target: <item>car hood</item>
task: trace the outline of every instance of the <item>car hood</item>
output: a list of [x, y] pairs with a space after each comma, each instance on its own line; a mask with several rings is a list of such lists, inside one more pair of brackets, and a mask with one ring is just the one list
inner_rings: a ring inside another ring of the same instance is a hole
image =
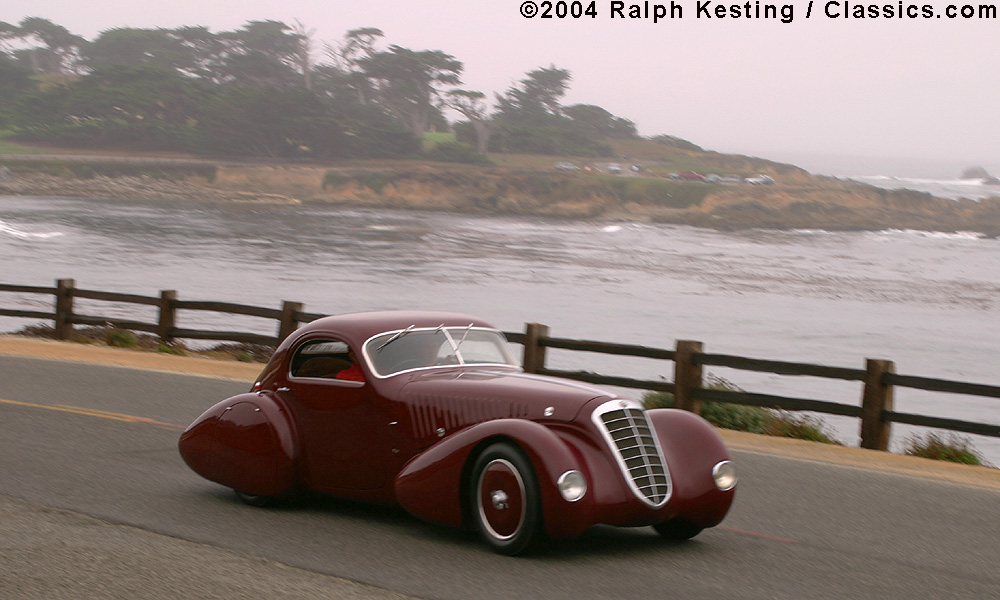
[[608, 392], [585, 384], [567, 380], [515, 371], [483, 369], [464, 369], [422, 373], [416, 376], [400, 390], [400, 398], [409, 408], [411, 416], [420, 429], [443, 427], [449, 431], [479, 422], [502, 418], [520, 418], [539, 421], [569, 422], [576, 419], [584, 405], [595, 398], [610, 397]]

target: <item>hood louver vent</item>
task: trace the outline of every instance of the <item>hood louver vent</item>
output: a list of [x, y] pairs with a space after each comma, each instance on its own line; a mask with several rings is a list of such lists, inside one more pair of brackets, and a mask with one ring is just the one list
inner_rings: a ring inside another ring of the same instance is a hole
[[526, 403], [447, 396], [422, 395], [412, 399], [409, 406], [410, 416], [416, 439], [423, 439], [435, 436], [438, 428], [443, 428], [450, 432], [474, 424], [491, 420], [506, 418], [528, 418], [528, 408]]

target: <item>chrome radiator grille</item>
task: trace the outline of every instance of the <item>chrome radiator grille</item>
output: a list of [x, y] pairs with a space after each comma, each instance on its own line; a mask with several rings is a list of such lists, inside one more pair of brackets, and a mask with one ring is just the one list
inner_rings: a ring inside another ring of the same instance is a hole
[[670, 477], [654, 433], [651, 429], [641, 406], [634, 402], [616, 400], [602, 405], [594, 414], [594, 419], [617, 456], [620, 465], [632, 490], [641, 500], [654, 507], [662, 506], [669, 497], [671, 488]]

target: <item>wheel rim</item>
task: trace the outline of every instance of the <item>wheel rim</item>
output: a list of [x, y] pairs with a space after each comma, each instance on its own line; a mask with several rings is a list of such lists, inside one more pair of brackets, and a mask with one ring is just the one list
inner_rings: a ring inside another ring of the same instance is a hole
[[477, 506], [481, 522], [485, 531], [492, 537], [501, 541], [510, 540], [518, 534], [523, 524], [526, 510], [524, 482], [521, 475], [511, 462], [499, 458], [491, 461], [481, 470], [477, 486]]

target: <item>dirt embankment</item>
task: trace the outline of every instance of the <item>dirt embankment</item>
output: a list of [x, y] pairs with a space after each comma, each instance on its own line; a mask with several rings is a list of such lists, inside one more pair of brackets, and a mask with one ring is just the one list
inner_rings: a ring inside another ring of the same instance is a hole
[[677, 223], [721, 229], [770, 228], [878, 229], [903, 228], [944, 231], [967, 230], [1000, 236], [1000, 198], [952, 201], [909, 190], [891, 191], [801, 172], [777, 174], [777, 185], [722, 185], [676, 181], [662, 177], [644, 177], [631, 174], [615, 176], [592, 173], [402, 162], [394, 163], [369, 163], [334, 167], [301, 165], [215, 164], [208, 174], [192, 173], [169, 177], [151, 176], [140, 173], [81, 175], [55, 169], [40, 171], [12, 167], [0, 181], [0, 194], [177, 200], [181, 199], [281, 203], [319, 202], [342, 205], [516, 215]]

